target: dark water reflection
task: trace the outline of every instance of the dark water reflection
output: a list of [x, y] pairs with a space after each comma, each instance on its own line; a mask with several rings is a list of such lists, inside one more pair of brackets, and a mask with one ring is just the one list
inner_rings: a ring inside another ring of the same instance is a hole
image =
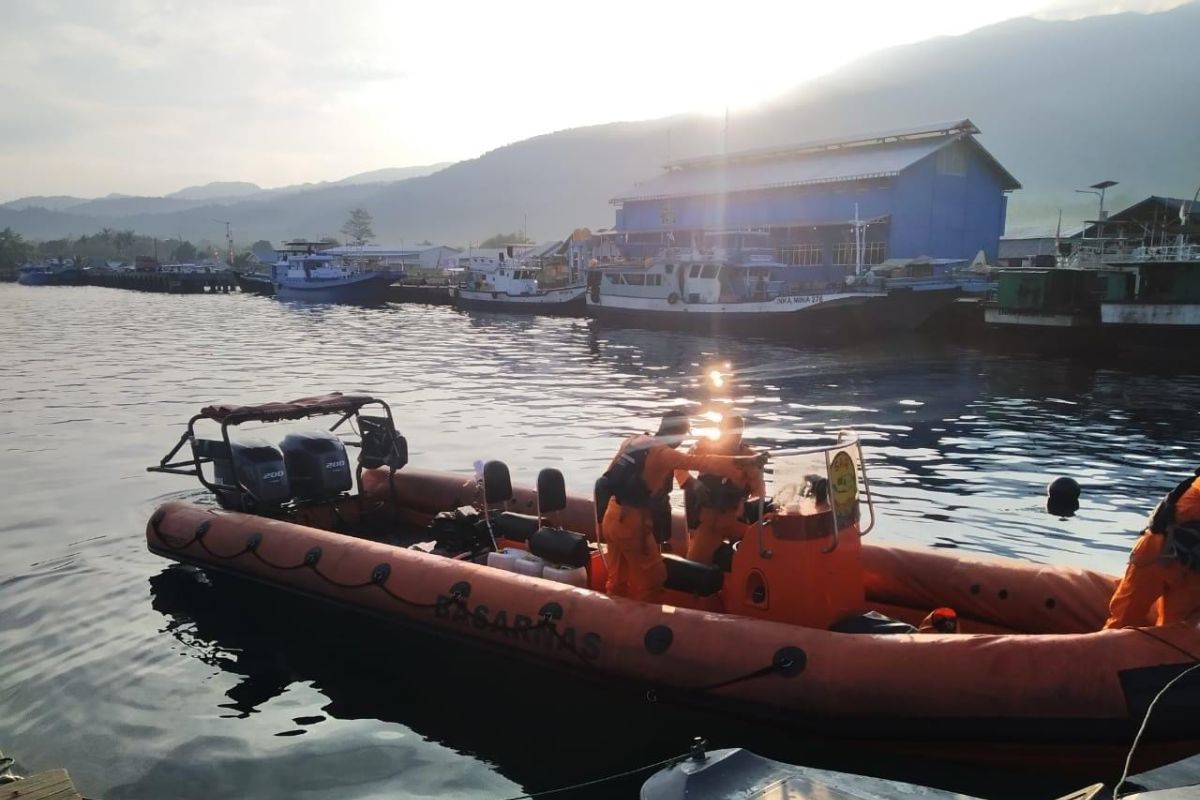
[[[585, 491], [622, 436], [674, 403], [732, 405], [747, 416], [753, 443], [776, 448], [811, 443], [849, 426], [863, 436], [879, 505], [878, 541], [947, 546], [1117, 571], [1149, 504], [1198, 458], [1200, 369], [1178, 374], [1129, 364], [1114, 367], [1032, 357], [1006, 357], [952, 344], [900, 339], [847, 349], [804, 347], [596, 327], [587, 321], [464, 315], [445, 308], [305, 308], [252, 297], [168, 297], [90, 288], [39, 289], [0, 285], [0, 305], [8, 330], [0, 342], [0, 478], [5, 488], [0, 536], [0, 745], [30, 769], [66, 765], [92, 796], [499, 797], [584, 779], [666, 757], [699, 732], [720, 743], [747, 743], [779, 757], [991, 791], [1000, 777], [861, 756], [767, 729], [743, 726], [473, 653], [258, 590], [221, 591], [145, 552], [141, 526], [164, 497], [199, 496], [184, 480], [145, 474], [199, 404], [221, 400], [263, 401], [334, 388], [375, 392], [391, 402], [411, 441], [413, 462], [466, 470], [476, 459], [502, 457], [527, 482], [542, 466], [559, 466], [573, 489]], [[1069, 520], [1045, 514], [1043, 486], [1060, 473], [1083, 483], [1082, 509]], [[720, 391], [703, 378], [712, 367], [729, 374]]]

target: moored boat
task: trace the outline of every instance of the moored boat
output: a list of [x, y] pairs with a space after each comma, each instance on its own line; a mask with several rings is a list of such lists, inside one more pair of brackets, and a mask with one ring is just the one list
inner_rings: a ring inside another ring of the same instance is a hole
[[[334, 603], [405, 626], [418, 627], [478, 648], [687, 703], [831, 737], [870, 740], [904, 752], [1008, 764], [1052, 764], [1063, 769], [1118, 764], [1154, 695], [1200, 654], [1198, 620], [1159, 627], [1100, 630], [1116, 579], [1086, 570], [864, 543], [875, 515], [858, 442], [850, 439], [775, 459], [773, 481], [781, 511], [762, 504], [755, 530], [711, 567], [667, 555], [668, 603], [645, 603], [604, 594], [605, 552], [592, 499], [565, 494], [559, 473], [544, 469], [536, 490], [512, 485], [504, 466], [492, 461], [476, 476], [413, 468], [386, 404], [371, 397], [336, 395], [255, 406], [210, 406], [194, 416], [175, 448], [153, 469], [200, 477], [222, 507], [172, 500], [155, 511], [146, 529], [148, 547], [164, 557]], [[1158, 705], [1139, 752], [1143, 764], [1161, 763], [1200, 748], [1194, 717], [1200, 683], [1180, 682]], [[289, 436], [280, 446], [231, 439], [230, 429], [246, 422], [294, 421], [336, 414], [333, 431]], [[940, 605], [956, 609], [962, 633], [915, 633], [911, 626]], [[343, 442], [334, 435], [351, 421], [361, 436]], [[200, 425], [217, 426], [221, 435], [205, 439]], [[356, 470], [345, 445], [360, 447]]]
[[712, 233], [702, 248], [664, 248], [657, 256], [639, 260], [624, 260], [590, 267], [588, 274], [587, 311], [594, 318], [646, 327], [659, 327], [717, 332], [737, 332], [764, 335], [832, 335], [849, 332], [855, 310], [862, 311], [872, 300], [886, 297], [886, 293], [869, 288], [850, 288], [818, 280], [796, 280], [786, 274], [797, 270], [776, 262], [774, 249], [760, 240], [766, 235], [748, 231]]
[[82, 268], [77, 265], [73, 259], [56, 258], [37, 263], [25, 264], [19, 268], [17, 280], [19, 284], [30, 286], [42, 286], [81, 285], [86, 282], [86, 274]]
[[585, 286], [572, 284], [554, 287], [541, 286], [539, 279], [540, 268], [521, 263], [516, 258], [506, 258], [502, 251], [497, 258], [486, 256], [468, 256], [464, 263], [461, 283], [450, 287], [449, 292], [455, 306], [465, 309], [538, 314], [571, 315], [583, 313]]
[[1100, 325], [1104, 331], [1115, 335], [1114, 340], [1123, 345], [1137, 344], [1158, 345], [1200, 340], [1200, 245], [1181, 243], [1155, 247], [1139, 247], [1126, 254], [1107, 257], [1102, 273], [1106, 280], [1107, 290], [1100, 304]]
[[1005, 339], [1023, 341], [1040, 348], [1092, 348], [1101, 346], [1099, 305], [1100, 287], [1096, 271], [1057, 267], [1048, 269], [1023, 269], [1003, 270], [998, 273], [998, 288], [995, 298], [984, 304], [984, 323], [989, 331]]
[[321, 303], [339, 303], [364, 305], [386, 302], [386, 287], [398, 277], [391, 273], [358, 271], [341, 259], [319, 251], [332, 245], [321, 242], [294, 241], [286, 243], [282, 252], [283, 258], [273, 266], [272, 277], [275, 297], [282, 300]]

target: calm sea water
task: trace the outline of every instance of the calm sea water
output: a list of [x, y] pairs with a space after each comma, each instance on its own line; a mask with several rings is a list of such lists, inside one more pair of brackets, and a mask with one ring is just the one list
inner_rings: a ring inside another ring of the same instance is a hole
[[[441, 307], [300, 307], [252, 296], [164, 296], [95, 288], [0, 287], [0, 746], [29, 771], [65, 765], [90, 797], [131, 798], [255, 796], [288, 798], [507, 797], [630, 768], [683, 751], [693, 734], [723, 745], [744, 743], [791, 760], [933, 782], [981, 792], [997, 786], [998, 776], [871, 757], [669, 707], [483, 657], [266, 592], [215, 586], [146, 552], [142, 528], [152, 509], [166, 498], [201, 496], [189, 479], [145, 473], [176, 439], [186, 418], [207, 402], [285, 399], [332, 389], [375, 393], [391, 402], [417, 464], [467, 470], [476, 459], [503, 458], [526, 483], [544, 466], [558, 466], [574, 490], [587, 491], [623, 435], [652, 426], [655, 416], [673, 403], [730, 400], [747, 418], [751, 443], [776, 448], [824, 440], [841, 428], [862, 434], [879, 505], [878, 541], [944, 546], [1117, 572], [1149, 506], [1198, 460], [1200, 371], [1194, 359], [1176, 372], [1004, 355], [913, 338], [830, 350], [600, 327], [590, 321], [465, 314]], [[1044, 513], [1043, 486], [1063, 473], [1084, 484], [1083, 508], [1070, 520]], [[592, 795], [634, 797], [641, 776]], [[728, 375], [718, 391], [704, 375], [715, 367]]]

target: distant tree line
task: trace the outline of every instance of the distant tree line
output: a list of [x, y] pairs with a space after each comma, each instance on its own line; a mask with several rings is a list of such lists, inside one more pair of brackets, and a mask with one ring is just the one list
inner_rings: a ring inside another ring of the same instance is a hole
[[522, 231], [508, 233], [498, 233], [486, 239], [477, 246], [483, 248], [500, 248], [509, 244], [520, 244], [533, 243]]
[[[0, 232], [0, 270], [11, 272], [25, 262], [48, 258], [76, 258], [99, 265], [109, 261], [132, 263], [138, 256], [155, 258], [164, 263], [189, 262], [208, 257], [223, 259], [228, 255], [222, 249], [207, 240], [198, 244], [182, 239], [163, 239], [135, 233], [131, 230], [116, 230], [105, 228], [94, 234], [35, 242], [26, 240], [19, 234], [7, 228]], [[244, 262], [249, 250], [235, 256], [235, 261]]]
[[12, 274], [31, 257], [34, 249], [32, 244], [25, 241], [21, 235], [6, 227], [0, 234], [0, 274]]

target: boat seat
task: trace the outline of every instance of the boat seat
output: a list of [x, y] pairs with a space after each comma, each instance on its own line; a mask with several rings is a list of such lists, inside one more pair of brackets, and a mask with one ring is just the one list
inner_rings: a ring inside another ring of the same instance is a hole
[[542, 521], [536, 515], [526, 515], [508, 511], [493, 515], [491, 519], [495, 533], [499, 537], [518, 542], [527, 542], [542, 525]]
[[665, 588], [701, 596], [709, 596], [721, 590], [724, 580], [724, 574], [718, 567], [689, 560], [673, 554], [662, 554], [667, 573]]
[[714, 565], [722, 571], [726, 573], [731, 572], [732, 566], [733, 558], [737, 551], [737, 543], [732, 543], [725, 540], [715, 551], [713, 557]]

